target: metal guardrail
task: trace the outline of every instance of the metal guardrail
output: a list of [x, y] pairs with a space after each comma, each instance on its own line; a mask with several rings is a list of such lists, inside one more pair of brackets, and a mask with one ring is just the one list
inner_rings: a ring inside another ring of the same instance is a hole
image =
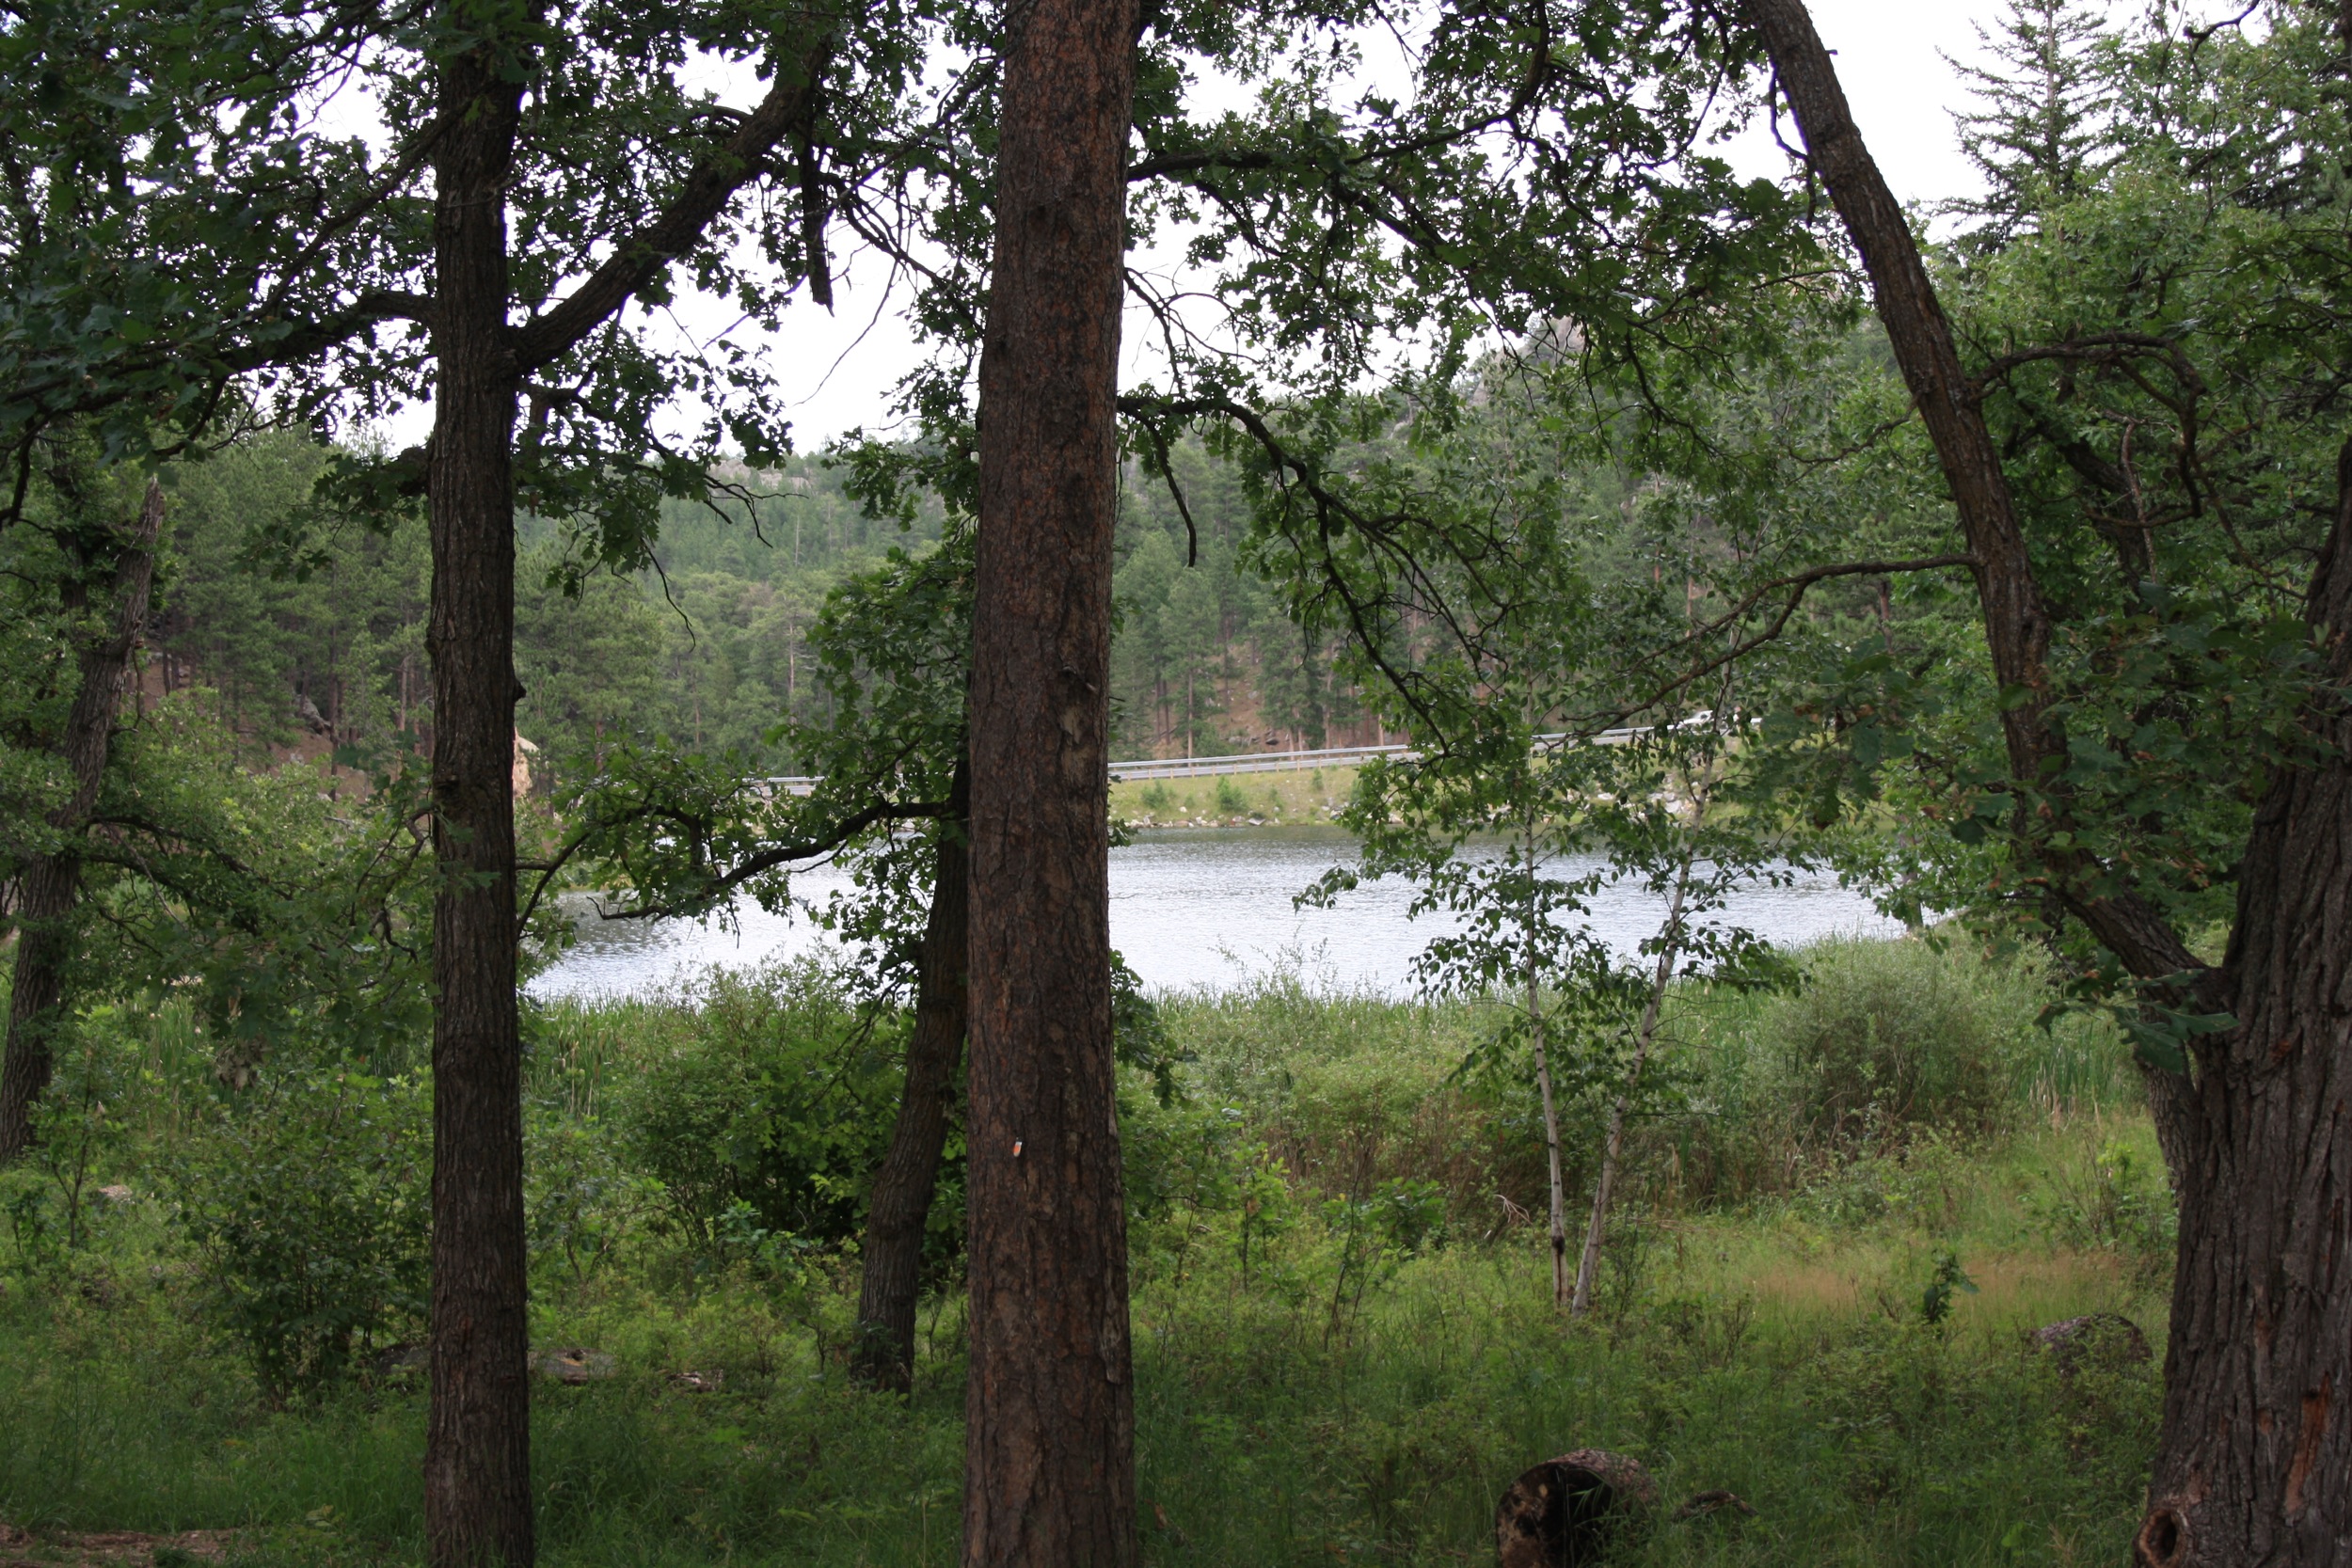
[[[1141, 759], [1109, 765], [1113, 783], [1148, 779], [1285, 770], [1360, 764], [1375, 757], [1412, 757], [1417, 749], [1403, 743], [1391, 745], [1189, 758]], [[1599, 744], [1617, 745], [1645, 731], [1631, 727], [1603, 731], [1592, 738]], [[1533, 736], [1536, 747], [1552, 746], [1571, 738], [1566, 732]]]
[[[1111, 763], [1109, 770], [1112, 781], [1203, 776], [1231, 773], [1303, 769], [1320, 767], [1359, 765], [1375, 756], [1410, 755], [1412, 749], [1403, 743], [1395, 745], [1186, 758], [1145, 759]], [[777, 790], [803, 796], [812, 793], [819, 781], [812, 775], [768, 778], [760, 782]]]
[[1204, 757], [1140, 759], [1110, 763], [1109, 770], [1113, 783], [1148, 779], [1306, 769], [1323, 767], [1359, 765], [1376, 756], [1400, 756], [1411, 754], [1412, 748], [1403, 743], [1391, 745], [1251, 753]]
[[[1402, 743], [1388, 745], [1178, 758], [1151, 758], [1114, 762], [1109, 765], [1111, 783], [1226, 774], [1299, 770], [1330, 766], [1355, 766], [1377, 757], [1408, 757], [1416, 754], [1415, 748]], [[806, 775], [765, 779], [763, 783], [792, 795], [811, 794], [819, 780]], [[1632, 727], [1603, 732], [1594, 737], [1600, 744], [1617, 744], [1644, 731]], [[1566, 733], [1533, 736], [1538, 747], [1570, 738]]]

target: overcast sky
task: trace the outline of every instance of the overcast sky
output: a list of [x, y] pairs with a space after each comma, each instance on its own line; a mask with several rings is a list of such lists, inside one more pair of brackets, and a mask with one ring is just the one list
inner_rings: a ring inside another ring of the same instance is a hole
[[[2001, 0], [1812, 0], [1817, 24], [1837, 61], [1859, 124], [1899, 199], [1924, 202], [1970, 192], [1977, 186], [1956, 145], [1950, 110], [1963, 99], [1962, 87], [1943, 55], [1970, 58], [1978, 53], [1973, 23], [1997, 13]], [[796, 302], [769, 357], [793, 404], [796, 447], [808, 451], [852, 427], [886, 428], [892, 384], [914, 363], [914, 348], [887, 312], [873, 320], [882, 272], [868, 260], [850, 262], [848, 288], [839, 290], [835, 317]]]
[[[1834, 54], [1861, 129], [1899, 199], [1926, 203], [1973, 191], [1977, 184], [1956, 144], [1951, 112], [1964, 98], [1961, 84], [1945, 55], [1969, 59], [1979, 55], [1975, 25], [2002, 10], [2002, 0], [1812, 0], [1817, 24]], [[790, 403], [796, 448], [810, 452], [851, 428], [889, 431], [891, 388], [917, 359], [914, 342], [894, 315], [898, 303], [882, 298], [888, 272], [873, 256], [837, 256], [836, 306], [832, 316], [800, 299], [786, 313], [783, 329], [768, 346], [767, 362]], [[681, 303], [680, 329], [705, 335], [725, 329], [728, 317]], [[429, 412], [412, 408], [389, 431], [396, 446], [421, 439], [429, 429]], [[1779, 153], [1761, 142], [1745, 155], [1759, 160], [1758, 172], [1775, 172]], [[2137, 0], [2109, 0], [2119, 14]], [[1142, 341], [1131, 316], [1129, 338]]]

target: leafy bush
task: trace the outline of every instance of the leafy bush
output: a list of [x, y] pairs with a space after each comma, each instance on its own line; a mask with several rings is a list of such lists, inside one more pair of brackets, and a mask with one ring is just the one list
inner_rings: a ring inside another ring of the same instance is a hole
[[[745, 973], [714, 971], [702, 982], [668, 1047], [644, 1064], [637, 1083], [612, 1091], [630, 1164], [662, 1182], [673, 1216], [715, 1256], [732, 1237], [752, 1232], [824, 1243], [847, 1241], [858, 1232], [870, 1174], [878, 1166], [894, 1125], [902, 1058], [898, 1019], [851, 1005], [837, 975], [812, 958]], [[961, 1208], [945, 1190], [941, 1209]], [[942, 1176], [960, 1190], [960, 1171]]]
[[430, 1155], [430, 1091], [415, 1078], [373, 1078], [355, 1071], [298, 1066], [273, 1069], [224, 1108], [177, 1169], [179, 1219], [202, 1258], [203, 1278], [216, 1320], [247, 1354], [265, 1390], [279, 1398], [339, 1380], [373, 1348], [417, 1335], [426, 1310]]
[[579, 1291], [612, 1261], [637, 1222], [656, 1207], [662, 1194], [659, 1181], [624, 1168], [613, 1141], [600, 1125], [541, 1113], [526, 1123], [526, 1207], [529, 1247], [540, 1275], [539, 1288], [559, 1280]]
[[1444, 1193], [1437, 1182], [1422, 1180], [1394, 1180], [1382, 1183], [1369, 1197], [1331, 1197], [1320, 1207], [1324, 1224], [1338, 1243], [1327, 1338], [1338, 1335], [1349, 1320], [1361, 1313], [1367, 1294], [1391, 1280], [1404, 1261], [1441, 1239], [1445, 1207]]
[[0, 1205], [14, 1242], [18, 1267], [29, 1273], [50, 1272], [89, 1242], [91, 1229], [108, 1209], [99, 1188], [128, 1141], [123, 1107], [134, 1091], [135, 1073], [120, 1046], [116, 1008], [103, 1006], [64, 1022], [53, 1034], [54, 1077], [29, 1113], [36, 1141], [18, 1170], [0, 1176]]
[[1499, 1074], [1461, 1074], [1464, 1062], [1493, 1032], [1494, 1016], [1483, 1006], [1401, 1002], [1372, 994], [1317, 992], [1294, 970], [1264, 975], [1234, 992], [1167, 999], [1161, 1010], [1185, 1066], [1181, 1081], [1187, 1091], [1259, 1131], [1295, 1177], [1327, 1196], [1364, 1196], [1386, 1180], [1432, 1180], [1443, 1186], [1454, 1222], [1479, 1233], [1499, 1218], [1498, 1193], [1518, 1207], [1540, 1203], [1545, 1182], [1540, 1128], [1534, 1115], [1534, 1087]]
[[2010, 1060], [2034, 1018], [2034, 1002], [2022, 976], [2014, 984], [1968, 956], [1909, 942], [1832, 942], [1815, 951], [1804, 987], [1773, 1008], [1766, 1026], [1785, 1089], [1804, 1126], [1818, 1138], [1838, 1144], [1899, 1140], [1912, 1129], [1932, 1127], [1989, 1132], [2005, 1120], [2011, 1106]]
[[1229, 777], [1219, 777], [1215, 785], [1214, 796], [1216, 812], [1228, 816], [1241, 816], [1249, 809], [1249, 800], [1245, 791]]

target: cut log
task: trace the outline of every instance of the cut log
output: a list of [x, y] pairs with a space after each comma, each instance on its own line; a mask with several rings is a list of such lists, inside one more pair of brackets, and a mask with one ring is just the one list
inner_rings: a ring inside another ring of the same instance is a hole
[[1630, 1522], [1648, 1513], [1658, 1501], [1657, 1486], [1642, 1463], [1628, 1456], [1598, 1449], [1578, 1449], [1531, 1467], [1505, 1492], [1496, 1511], [1499, 1568], [1581, 1568], [1600, 1562], [1610, 1542]]

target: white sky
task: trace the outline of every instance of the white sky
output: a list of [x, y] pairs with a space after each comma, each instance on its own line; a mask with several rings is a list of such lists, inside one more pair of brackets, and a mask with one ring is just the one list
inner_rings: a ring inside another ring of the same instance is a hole
[[[1962, 85], [1945, 54], [1966, 59], [1979, 55], [1974, 24], [1990, 21], [2003, 9], [2002, 0], [1811, 0], [1817, 25], [1833, 52], [1860, 128], [1899, 198], [1921, 204], [1973, 192], [1978, 184], [1958, 149], [1951, 112], [1964, 101]], [[771, 370], [789, 403], [796, 449], [810, 452], [851, 428], [889, 431], [892, 388], [919, 359], [914, 339], [896, 316], [899, 302], [882, 297], [888, 271], [873, 255], [837, 255], [834, 315], [796, 298], [766, 353]], [[422, 439], [430, 425], [429, 410], [409, 409], [389, 430], [395, 447]], [[691, 303], [680, 301], [681, 325], [704, 332], [721, 330], [728, 317], [715, 313], [707, 325]], [[1767, 140], [1734, 154], [1758, 159], [1757, 172], [1776, 172], [1782, 159]], [[1140, 325], [1130, 311], [1130, 349], [1137, 345]], [[2136, 0], [2106, 0], [2119, 16]], [[848, 237], [836, 227], [828, 237], [839, 248]]]
[[[1974, 22], [1997, 14], [2001, 0], [1812, 0], [1817, 25], [1837, 61], [1858, 123], [1899, 199], [1923, 203], [1974, 192], [1978, 183], [1957, 147], [1951, 113], [1963, 101], [1962, 85], [1943, 55], [1970, 59], [1977, 54]], [[917, 360], [914, 344], [888, 312], [874, 320], [881, 272], [867, 258], [864, 267], [851, 261], [846, 287], [836, 282], [836, 316], [796, 302], [769, 357], [792, 404], [796, 447], [810, 451], [850, 428], [886, 428], [892, 385]], [[1763, 153], [1776, 173], [1781, 155], [1766, 142]], [[1135, 340], [1141, 325], [1131, 313], [1129, 336]]]

